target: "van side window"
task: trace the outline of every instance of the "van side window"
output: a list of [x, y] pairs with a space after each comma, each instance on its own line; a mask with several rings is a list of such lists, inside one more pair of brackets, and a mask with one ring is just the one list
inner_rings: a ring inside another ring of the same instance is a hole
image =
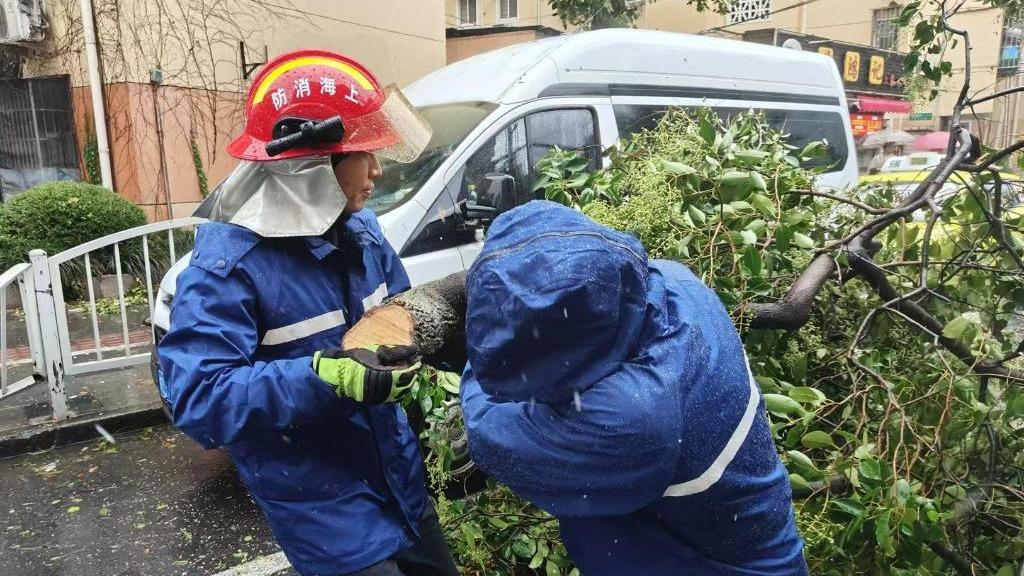
[[[787, 143], [799, 149], [812, 142], [823, 140], [827, 141], [827, 151], [825, 156], [804, 163], [805, 168], [827, 167], [831, 171], [838, 171], [845, 168], [848, 158], [848, 148], [843, 117], [835, 112], [800, 110], [763, 109], [767, 121], [773, 128], [789, 133]], [[619, 131], [619, 138], [628, 138], [638, 132], [654, 128], [671, 106], [666, 104], [650, 105], [616, 104], [613, 108]], [[714, 111], [726, 122], [734, 115], [747, 110], [749, 108], [715, 107]]]
[[429, 253], [456, 247], [476, 241], [476, 230], [466, 224], [462, 214], [456, 206], [453, 198], [452, 183], [446, 189], [441, 192], [422, 220], [418, 225], [412, 239], [400, 253], [403, 258]]
[[477, 150], [466, 164], [457, 201], [474, 198], [480, 203], [497, 208], [500, 213], [536, 198], [532, 190], [537, 164], [553, 147], [578, 151], [590, 161], [592, 167], [597, 167], [600, 157], [600, 149], [593, 112], [588, 109], [556, 109], [536, 112], [515, 120]]

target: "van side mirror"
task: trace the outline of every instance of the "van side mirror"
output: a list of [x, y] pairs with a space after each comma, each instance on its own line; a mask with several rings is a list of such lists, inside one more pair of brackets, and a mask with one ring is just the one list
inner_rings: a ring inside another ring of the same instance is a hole
[[463, 218], [467, 221], [471, 221], [477, 225], [485, 226], [494, 220], [498, 214], [498, 209], [494, 207], [479, 203], [474, 200], [468, 199], [459, 202], [459, 208]]

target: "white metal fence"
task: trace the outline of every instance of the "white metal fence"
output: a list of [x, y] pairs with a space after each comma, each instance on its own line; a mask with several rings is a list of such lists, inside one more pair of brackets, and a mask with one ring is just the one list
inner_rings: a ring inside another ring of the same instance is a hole
[[[141, 332], [130, 330], [125, 277], [137, 278], [144, 288], [149, 317], [153, 315], [155, 295], [160, 279], [157, 275], [169, 269], [183, 252], [178, 244], [184, 233], [204, 221], [199, 218], [184, 218], [151, 224], [112, 234], [51, 256], [40, 250], [30, 252], [30, 263], [17, 265], [0, 275], [0, 390], [0, 399], [25, 389], [37, 382], [47, 382], [53, 418], [60, 420], [69, 417], [65, 384], [66, 378], [148, 363], [153, 345], [153, 328]], [[97, 302], [97, 278], [103, 272], [115, 279], [118, 325], [117, 333], [103, 336]], [[18, 308], [9, 311], [6, 300], [9, 286], [19, 286], [26, 338], [19, 346], [12, 348], [8, 341], [9, 318], [18, 315]], [[84, 304], [90, 326], [84, 339], [76, 340], [69, 323], [69, 297], [73, 292]], [[33, 374], [9, 383], [9, 368], [25, 365], [30, 359]]]

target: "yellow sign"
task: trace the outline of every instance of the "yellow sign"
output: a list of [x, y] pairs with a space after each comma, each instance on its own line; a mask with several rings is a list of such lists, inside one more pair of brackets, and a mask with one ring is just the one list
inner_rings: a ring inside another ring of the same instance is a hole
[[871, 56], [869, 63], [869, 71], [868, 80], [871, 85], [880, 85], [884, 82], [885, 68], [885, 61], [883, 57], [879, 56]]
[[825, 55], [831, 58], [834, 58], [834, 52], [833, 48], [829, 47], [818, 47], [818, 53]]
[[852, 82], [857, 82], [859, 79], [861, 64], [861, 57], [859, 53], [850, 51], [852, 52], [846, 52], [844, 60], [844, 72], [843, 76], [845, 81]]

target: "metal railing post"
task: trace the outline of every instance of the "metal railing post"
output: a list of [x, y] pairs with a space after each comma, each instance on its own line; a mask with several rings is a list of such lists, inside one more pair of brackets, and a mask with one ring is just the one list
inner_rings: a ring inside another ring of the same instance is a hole
[[29, 253], [35, 290], [36, 308], [38, 313], [45, 367], [45, 373], [51, 401], [52, 414], [55, 419], [60, 420], [68, 417], [67, 403], [64, 379], [65, 373], [60, 346], [58, 321], [53, 292], [53, 288], [48, 257], [45, 251], [37, 249]]

